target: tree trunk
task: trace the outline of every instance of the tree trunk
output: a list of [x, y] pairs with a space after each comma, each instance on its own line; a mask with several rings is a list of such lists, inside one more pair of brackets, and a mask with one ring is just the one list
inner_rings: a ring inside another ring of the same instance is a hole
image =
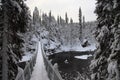
[[4, 27], [3, 32], [3, 39], [2, 52], [2, 80], [8, 80], [8, 61], [7, 48], [8, 45], [6, 44], [8, 43], [7, 40], [7, 33], [8, 21], [8, 17], [6, 11], [7, 13], [7, 9], [4, 5], [4, 24], [3, 29]]

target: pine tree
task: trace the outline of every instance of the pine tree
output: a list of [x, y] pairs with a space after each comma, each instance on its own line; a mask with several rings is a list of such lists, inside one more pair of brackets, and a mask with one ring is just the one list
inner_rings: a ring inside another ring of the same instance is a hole
[[120, 50], [120, 26], [119, 28], [120, 24], [119, 25], [120, 21], [120, 1], [118, 0], [106, 0], [108, 1], [102, 0], [97, 0], [97, 6], [95, 12], [98, 16], [98, 24], [96, 34], [96, 40], [97, 40], [99, 44], [98, 43], [98, 48], [94, 55], [94, 59], [91, 63], [92, 75], [92, 80], [120, 80], [120, 54], [119, 56]]
[[67, 11], [65, 15], [65, 23], [68, 24], [69, 20], [67, 15]]

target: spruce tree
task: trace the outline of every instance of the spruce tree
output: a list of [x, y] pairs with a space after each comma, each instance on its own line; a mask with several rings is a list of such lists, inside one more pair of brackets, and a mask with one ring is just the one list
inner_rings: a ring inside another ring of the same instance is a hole
[[70, 21], [71, 25], [73, 23], [73, 19], [71, 17]]
[[82, 12], [80, 7], [79, 9], [79, 24], [81, 27], [82, 23]]
[[80, 37], [79, 37], [82, 42], [82, 12], [80, 7], [79, 9], [79, 20], [80, 32]]
[[42, 24], [42, 20], [40, 15], [39, 17], [39, 21], [40, 25]]
[[53, 21], [52, 20], [52, 14], [50, 10], [49, 15], [49, 22]]
[[61, 17], [57, 16], [57, 23], [60, 24], [60, 18]]
[[60, 16], [60, 25], [64, 25], [65, 24], [65, 20], [61, 18], [63, 17]]
[[65, 23], [68, 24], [69, 19], [68, 18], [67, 13], [66, 11], [65, 18]]
[[60, 15], [60, 24], [62, 24], [62, 19]]
[[41, 26], [42, 22], [42, 18], [41, 9], [40, 11], [39, 20]]
[[95, 53], [94, 55], [94, 59], [91, 63], [92, 74], [91, 76], [92, 80], [120, 80], [120, 54], [119, 56], [120, 50], [120, 26], [119, 28], [120, 24], [120, 1], [118, 0], [97, 0], [97, 6], [95, 12], [97, 14], [98, 18], [97, 17], [98, 23], [96, 34], [96, 39], [98, 42], [98, 48]]
[[37, 7], [36, 6], [33, 12], [33, 24], [37, 25], [35, 24], [39, 23], [39, 11]]
[[85, 16], [83, 16], [83, 20], [82, 25], [83, 23], [83, 28], [85, 28]]
[[2, 80], [15, 80], [15, 78], [17, 74], [18, 70], [17, 65], [18, 60], [20, 60], [22, 56], [23, 53], [21, 49], [23, 46], [22, 44], [24, 41], [21, 34], [25, 32], [26, 31], [28, 16], [27, 18], [27, 13], [26, 13], [28, 8], [25, 5], [23, 0], [2, 0], [2, 12], [1, 16], [3, 16], [3, 22], [1, 28], [2, 26], [2, 30], [1, 30], [3, 34], [1, 35], [2, 39], [2, 41], [0, 43], [2, 43], [1, 49], [2, 55], [1, 53], [2, 57]]

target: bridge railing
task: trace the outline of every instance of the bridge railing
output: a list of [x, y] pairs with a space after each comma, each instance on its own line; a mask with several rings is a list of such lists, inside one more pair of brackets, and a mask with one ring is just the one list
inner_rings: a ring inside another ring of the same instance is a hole
[[[38, 46], [36, 51], [37, 52], [35, 52], [33, 57], [28, 61], [27, 61], [20, 63], [17, 64], [21, 64], [23, 66], [25, 67], [20, 68], [22, 67], [18, 67], [18, 73], [15, 80], [30, 80], [33, 69], [34, 65], [35, 65], [38, 51]], [[23, 63], [24, 63], [24, 64], [23, 65]]]
[[42, 56], [43, 55], [44, 62], [46, 69], [46, 70], [48, 74], [49, 79], [52, 80], [63, 80], [58, 70], [59, 69], [54, 68], [53, 66], [46, 56], [46, 55], [44, 51], [42, 44], [41, 46], [42, 50], [41, 48], [42, 52]]

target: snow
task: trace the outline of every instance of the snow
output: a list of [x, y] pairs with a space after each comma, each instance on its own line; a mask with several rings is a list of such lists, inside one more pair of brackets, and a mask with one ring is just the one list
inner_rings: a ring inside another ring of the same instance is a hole
[[48, 42], [48, 40], [47, 39], [43, 39], [40, 41], [44, 44], [47, 44]]
[[81, 56], [76, 56], [73, 58], [82, 59], [89, 59], [87, 58], [93, 55], [83, 55]]
[[83, 42], [84, 43], [88, 41], [87, 39], [84, 39]]
[[55, 49], [56, 47], [55, 43], [51, 44], [50, 43], [49, 49]]
[[76, 49], [78, 51], [94, 51], [96, 49], [96, 45], [95, 44], [91, 44], [90, 46], [85, 47], [79, 46], [81, 47], [74, 47], [74, 49]]
[[44, 28], [42, 32], [41, 33], [42, 38], [43, 37], [48, 36], [49, 32], [47, 30], [46, 32]]
[[63, 51], [92, 51], [96, 50], [96, 45], [94, 44], [91, 45], [86, 47], [82, 47], [81, 45], [76, 45], [72, 47], [70, 46], [62, 46], [61, 49]]
[[36, 42], [39, 40], [37, 38], [34, 34], [31, 40], [31, 41]]
[[114, 6], [113, 7], [114, 9], [118, 6], [117, 1], [118, 0], [113, 0]]
[[23, 56], [22, 57], [22, 58], [19, 62], [29, 61], [31, 58], [32, 60], [33, 54], [29, 53], [27, 53]]
[[31, 79], [29, 80], [49, 80], [48, 75], [47, 77], [47, 72], [46, 72], [44, 63], [41, 50], [40, 41], [39, 43], [38, 52], [35, 68], [34, 66], [34, 71], [32, 72]]
[[0, 9], [2, 4], [0, 0], [0, 2]]
[[13, 5], [13, 6], [17, 7], [19, 12], [23, 11], [22, 10], [22, 9], [18, 3], [16, 1], [10, 0]]
[[[18, 74], [15, 80], [19, 80], [20, 76], [22, 80], [26, 79], [24, 77], [24, 70], [22, 68], [18, 67]], [[22, 75], [21, 76], [21, 74], [22, 74]]]
[[[31, 44], [33, 45], [24, 45], [30, 48], [32, 50], [30, 51], [26, 51], [25, 49], [24, 56], [22, 56], [22, 59], [18, 62], [22, 62], [31, 60], [34, 55], [35, 55], [37, 47], [37, 42], [38, 40], [34, 34], [31, 40]], [[34, 50], [35, 48], [35, 52]], [[19, 33], [19, 35], [20, 35], [20, 34]]]
[[[117, 68], [118, 65], [116, 60], [114, 60], [109, 63], [107, 70], [109, 74], [109, 76], [107, 80], [120, 80], [120, 77], [119, 77], [119, 70], [118, 70], [118, 67]], [[116, 77], [115, 78], [113, 77], [113, 75], [116, 75]], [[114, 78], [114, 79], [113, 78]]]

